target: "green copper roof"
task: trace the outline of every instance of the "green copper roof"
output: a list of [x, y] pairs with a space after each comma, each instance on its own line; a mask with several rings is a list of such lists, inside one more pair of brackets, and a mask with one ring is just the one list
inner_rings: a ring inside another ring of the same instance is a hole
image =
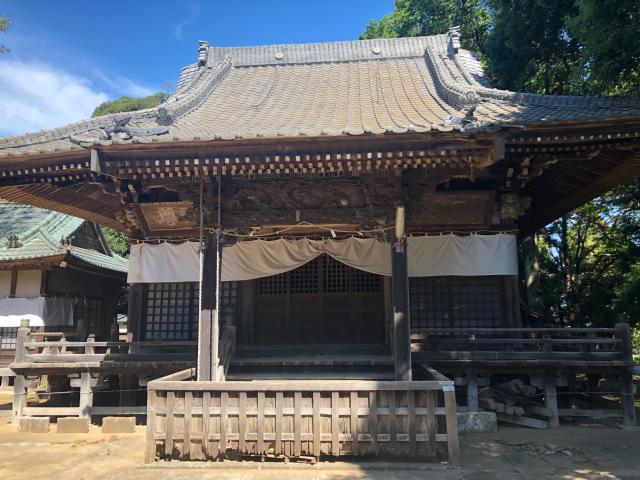
[[[61, 239], [71, 236], [75, 232], [84, 224], [85, 220], [72, 216], [35, 207], [9, 203], [0, 203], [0, 262], [41, 258], [63, 255], [69, 255], [97, 267], [124, 273], [128, 271], [128, 260], [116, 255], [111, 255], [73, 245], [62, 245]], [[17, 237], [17, 241], [10, 239], [10, 235]]]

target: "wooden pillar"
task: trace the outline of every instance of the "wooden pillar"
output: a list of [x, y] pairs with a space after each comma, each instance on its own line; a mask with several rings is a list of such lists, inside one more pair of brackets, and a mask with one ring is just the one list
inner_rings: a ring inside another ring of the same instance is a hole
[[448, 454], [448, 460], [451, 465], [458, 466], [460, 463], [460, 450], [458, 428], [455, 389], [454, 385], [443, 385], [443, 391], [445, 410], [445, 418], [447, 434]]
[[469, 369], [466, 376], [467, 378], [467, 406], [469, 412], [477, 412], [479, 409], [478, 388], [478, 384], [477, 373], [473, 369]]
[[394, 309], [393, 324], [394, 347], [393, 351], [395, 375], [396, 380], [410, 381], [412, 379], [411, 360], [410, 322], [409, 299], [408, 265], [407, 252], [407, 241], [405, 227], [405, 212], [404, 207], [398, 207], [396, 214], [396, 224], [391, 246], [392, 250], [392, 293]]
[[202, 277], [200, 307], [200, 317], [198, 335], [198, 366], [197, 381], [216, 380], [218, 360], [218, 343], [219, 331], [218, 312], [216, 308], [217, 287], [219, 283], [217, 278], [218, 264], [221, 260], [221, 252], [218, 239], [213, 235], [207, 235], [204, 250], [202, 254]]
[[129, 284], [128, 300], [127, 325], [128, 334], [131, 333], [132, 341], [138, 341], [143, 340], [142, 323], [142, 319], [144, 295], [144, 285], [140, 283]]
[[[27, 386], [25, 376], [17, 374], [14, 379], [13, 401], [12, 410], [12, 423], [17, 425], [17, 419], [23, 415], [23, 410], [27, 405]], [[26, 322], [21, 320], [21, 326], [18, 330], [16, 340], [15, 363], [19, 363], [25, 361], [26, 353], [25, 344], [28, 342], [30, 333], [30, 328], [28, 328], [28, 319]]]
[[629, 324], [620, 320], [615, 327], [617, 336], [621, 341], [621, 349], [625, 364], [621, 373], [621, 399], [623, 407], [623, 426], [626, 428], [636, 426], [636, 413], [634, 397], [633, 377], [630, 369], [633, 365], [631, 334]]
[[238, 335], [238, 343], [245, 345], [251, 345], [255, 344], [255, 326], [256, 316], [255, 314], [257, 295], [258, 280], [243, 281], [238, 283], [239, 313], [238, 320], [239, 324], [237, 329]]
[[623, 408], [623, 426], [627, 428], [636, 427], [636, 412], [634, 394], [633, 376], [629, 368], [625, 368], [621, 376], [621, 396]]
[[559, 416], [557, 398], [556, 376], [554, 371], [546, 371], [544, 377], [544, 391], [545, 407], [550, 410], [552, 416], [548, 419], [548, 424], [550, 428], [555, 428], [559, 427]]
[[522, 328], [522, 323], [520, 301], [519, 281], [517, 276], [514, 275], [504, 276], [504, 312], [505, 314], [504, 327], [509, 328]]
[[93, 404], [93, 390], [91, 385], [92, 381], [91, 374], [88, 372], [83, 372], [80, 374], [79, 411], [79, 416], [86, 418], [91, 418], [91, 411]]

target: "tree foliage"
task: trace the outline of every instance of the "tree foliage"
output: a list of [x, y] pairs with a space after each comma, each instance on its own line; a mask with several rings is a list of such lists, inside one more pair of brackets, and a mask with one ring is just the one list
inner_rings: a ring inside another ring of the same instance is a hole
[[111, 251], [116, 254], [125, 257], [129, 257], [129, 249], [128, 236], [124, 233], [109, 227], [105, 226], [101, 226], [102, 233]]
[[404, 37], [411, 36], [431, 35], [445, 33], [453, 26], [460, 25], [463, 44], [466, 48], [482, 51], [489, 21], [489, 13], [482, 0], [397, 0], [395, 10], [379, 21], [371, 20], [360, 39]]
[[135, 111], [155, 107], [165, 101], [168, 95], [163, 92], [159, 92], [146, 97], [138, 98], [123, 96], [117, 99], [111, 101], [107, 101], [102, 103], [96, 107], [92, 115], [94, 117], [115, 113]]
[[[7, 33], [10, 23], [10, 17], [3, 15], [1, 16], [0, 17], [0, 33]], [[4, 44], [0, 44], [0, 54], [8, 52], [10, 50]]]
[[[558, 94], [636, 94], [640, 92], [640, 2], [636, 0], [487, 0], [483, 1], [445, 0], [397, 0], [395, 11], [378, 21], [373, 20], [366, 28], [361, 38], [438, 34], [460, 23], [464, 46], [479, 53], [494, 86], [511, 90]], [[530, 289], [527, 296], [544, 323], [571, 326], [605, 326], [615, 323], [615, 313], [624, 313], [633, 324], [640, 324], [640, 181], [635, 179], [588, 203], [548, 225], [535, 235], [538, 260], [535, 296]]]
[[565, 20], [566, 16], [575, 16], [576, 10], [573, 0], [490, 0], [493, 12], [491, 33], [487, 35], [484, 52], [488, 67], [488, 73], [496, 87], [514, 90], [559, 94], [566, 93], [572, 86], [579, 85], [582, 81], [578, 67], [580, 54], [578, 42], [568, 32]]

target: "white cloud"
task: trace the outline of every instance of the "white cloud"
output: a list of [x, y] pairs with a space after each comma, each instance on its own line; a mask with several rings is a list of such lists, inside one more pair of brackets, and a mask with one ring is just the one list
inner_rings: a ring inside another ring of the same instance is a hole
[[55, 127], [89, 117], [96, 106], [109, 99], [107, 94], [98, 90], [85, 78], [77, 76], [43, 63], [29, 63], [12, 60], [0, 60], [0, 133], [6, 135], [21, 134], [27, 132]]
[[140, 84], [126, 77], [111, 73], [107, 74], [100, 70], [95, 68], [90, 71], [90, 75], [110, 90], [120, 95], [125, 95], [135, 97], [143, 97], [151, 95], [157, 92], [157, 90]]
[[188, 3], [188, 16], [183, 20], [175, 27], [174, 34], [176, 38], [181, 42], [183, 38], [183, 33], [186, 26], [194, 22], [199, 16], [201, 12], [201, 5], [197, 3]]

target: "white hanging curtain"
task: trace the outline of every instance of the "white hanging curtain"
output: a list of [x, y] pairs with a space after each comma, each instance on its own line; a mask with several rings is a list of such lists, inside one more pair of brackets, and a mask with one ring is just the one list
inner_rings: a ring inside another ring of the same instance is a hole
[[[313, 240], [307, 239], [291, 240], [279, 239], [270, 241], [262, 240], [243, 241], [224, 248], [222, 258], [222, 281], [249, 280], [283, 273], [294, 269], [324, 253], [354, 268], [381, 275], [391, 276], [391, 259], [390, 244], [375, 240], [352, 237], [344, 240]], [[458, 276], [517, 275], [516, 237], [508, 234], [458, 236], [451, 235], [409, 237], [408, 242], [409, 276], [416, 277], [453, 275]], [[130, 283], [198, 282], [198, 245], [195, 241], [180, 244], [140, 244], [132, 246], [128, 279]]]

